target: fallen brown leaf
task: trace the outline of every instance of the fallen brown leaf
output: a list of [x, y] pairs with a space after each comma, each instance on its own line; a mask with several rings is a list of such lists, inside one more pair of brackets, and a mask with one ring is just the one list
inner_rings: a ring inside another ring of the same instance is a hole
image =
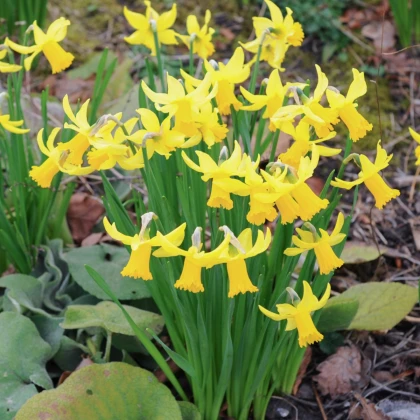
[[394, 375], [391, 372], [387, 371], [374, 371], [372, 374], [373, 378], [379, 382], [384, 383], [392, 381], [394, 379]]
[[[84, 367], [94, 364], [94, 363], [90, 357], [89, 356], [87, 357], [82, 357], [82, 359], [81, 361], [74, 371], [76, 371], [81, 369]], [[58, 385], [60, 385], [74, 372], [72, 371], [64, 371], [61, 375], [58, 382]]]
[[354, 346], [344, 346], [338, 348], [337, 352], [329, 357], [316, 368], [320, 373], [313, 378], [318, 384], [321, 393], [324, 395], [330, 394], [333, 398], [341, 394], [346, 394], [352, 391], [354, 387], [361, 379], [362, 358], [359, 349]]
[[73, 238], [77, 242], [81, 242], [91, 234], [92, 229], [99, 219], [105, 212], [102, 202], [97, 198], [87, 194], [88, 193], [75, 193], [71, 198], [67, 214], [68, 221]]
[[93, 233], [88, 236], [84, 239], [82, 240], [81, 245], [83, 247], [92, 246], [101, 243], [104, 236], [104, 233], [102, 232], [98, 232], [100, 233]]
[[298, 371], [295, 383], [293, 387], [292, 395], [296, 395], [299, 389], [301, 383], [306, 373], [309, 364], [312, 358], [312, 351], [311, 347], [307, 347], [302, 362]]
[[233, 41], [236, 37], [235, 33], [233, 33], [231, 29], [227, 28], [220, 28], [219, 33], [224, 36], [228, 41]]
[[382, 22], [373, 21], [369, 23], [363, 27], [361, 33], [367, 38], [372, 39], [375, 49], [379, 52], [391, 51], [394, 47], [396, 42], [395, 35], [395, 29], [393, 24], [390, 21], [386, 20]]
[[48, 85], [50, 95], [62, 100], [67, 93], [70, 103], [74, 103], [78, 101], [84, 102], [91, 97], [93, 90], [95, 78], [92, 77], [86, 80], [82, 79], [69, 79], [65, 73], [58, 75], [49, 75], [42, 84], [40, 88], [45, 89]]
[[381, 411], [376, 409], [375, 405], [367, 400], [361, 395], [355, 392], [354, 396], [358, 400], [359, 404], [355, 405], [355, 403], [350, 409], [348, 418], [351, 420], [356, 420], [360, 419], [365, 420], [392, 420]]

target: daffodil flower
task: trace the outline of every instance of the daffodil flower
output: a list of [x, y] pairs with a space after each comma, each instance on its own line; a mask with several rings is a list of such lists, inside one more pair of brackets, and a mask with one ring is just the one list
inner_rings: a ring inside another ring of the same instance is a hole
[[[20, 71], [22, 68], [22, 66], [14, 64], [6, 63], [2, 61], [6, 56], [7, 54], [7, 49], [3, 49], [1, 50], [0, 51], [0, 73], [10, 73]], [[4, 46], [0, 46], [1, 49]]]
[[[126, 245], [131, 247], [131, 254], [128, 262], [121, 272], [121, 275], [136, 278], [140, 278], [144, 280], [152, 280], [152, 274], [150, 271], [150, 260], [152, 247], [159, 246], [160, 242], [157, 236], [150, 238], [149, 230], [149, 226], [152, 220], [157, 217], [152, 211], [141, 216], [141, 228], [139, 233], [130, 237], [119, 232], [116, 227], [115, 223], [111, 224], [105, 216], [104, 221], [104, 226], [106, 231], [112, 238], [121, 242]], [[184, 238], [186, 223], [175, 229], [164, 237], [169, 241], [177, 245], [181, 244]]]
[[343, 265], [344, 261], [337, 257], [332, 248], [344, 240], [346, 236], [345, 234], [341, 232], [344, 222], [344, 216], [340, 211], [333, 231], [330, 236], [327, 231], [319, 228], [320, 236], [316, 231], [315, 227], [309, 223], [303, 224], [311, 230], [296, 229], [300, 237], [294, 235], [292, 238], [292, 242], [297, 247], [287, 248], [283, 253], [288, 256], [295, 256], [309, 250], [314, 250], [321, 274], [327, 274]]
[[419, 146], [416, 147], [415, 151], [415, 155], [417, 159], [415, 163], [417, 166], [420, 165], [420, 137], [420, 133], [415, 132], [411, 127], [409, 127], [409, 131], [412, 137], [419, 145]]
[[254, 64], [257, 60], [257, 54], [261, 46], [260, 61], [264, 61], [268, 63], [270, 67], [282, 72], [286, 70], [282, 65], [284, 61], [285, 57], [290, 45], [285, 43], [286, 42], [277, 41], [268, 36], [268, 33], [259, 37], [254, 40], [244, 44], [240, 42], [240, 45], [246, 50], [254, 54], [255, 54], [253, 58], [249, 63], [249, 65]]
[[154, 102], [157, 110], [168, 114], [169, 118], [174, 116], [180, 121], [191, 122], [195, 114], [199, 112], [200, 107], [209, 102], [216, 95], [217, 89], [217, 85], [209, 92], [211, 84], [211, 77], [208, 73], [193, 91], [186, 93], [185, 89], [181, 82], [168, 74], [167, 77], [168, 93], [159, 93], [153, 92], [142, 80], [142, 88], [147, 97]]
[[[248, 186], [239, 180], [230, 178], [233, 176], [241, 176], [242, 171], [240, 171], [242, 160], [242, 152], [238, 142], [235, 142], [234, 150], [231, 157], [218, 164], [207, 154], [196, 150], [199, 161], [199, 166], [195, 163], [182, 151], [182, 156], [186, 164], [195, 171], [203, 173], [202, 180], [206, 182], [211, 179], [213, 180], [211, 193], [207, 203], [209, 207], [222, 207], [229, 210], [233, 208], [233, 202], [230, 197], [230, 193], [234, 193], [238, 195], [247, 196]], [[227, 152], [225, 145], [221, 152], [221, 156], [225, 156]]]
[[295, 46], [301, 46], [304, 36], [301, 23], [294, 22], [291, 9], [286, 8], [287, 14], [285, 18], [279, 8], [271, 0], [265, 0], [270, 11], [271, 19], [264, 17], [254, 17], [253, 21], [256, 37], [254, 40], [240, 45], [245, 49], [250, 52], [257, 54], [261, 46], [260, 61], [267, 61], [269, 65], [276, 69], [283, 70], [281, 66], [284, 60], [287, 51], [290, 45]]
[[93, 169], [89, 167], [83, 168], [72, 165], [67, 162], [68, 154], [67, 150], [61, 147], [64, 143], [60, 143], [56, 146], [54, 146], [55, 139], [61, 128], [54, 128], [48, 137], [46, 145], [44, 145], [43, 138], [43, 128], [38, 132], [37, 139], [38, 146], [41, 151], [48, 158], [39, 166], [32, 166], [29, 175], [37, 184], [43, 188], [47, 188], [51, 186], [52, 178], [60, 171], [74, 175], [85, 175], [93, 172]]
[[35, 45], [31, 46], [23, 46], [15, 43], [6, 37], [5, 44], [12, 49], [21, 54], [30, 54], [24, 61], [24, 66], [26, 71], [30, 70], [33, 60], [39, 53], [43, 52], [51, 66], [53, 74], [58, 73], [66, 69], [72, 64], [74, 57], [71, 53], [65, 51], [59, 44], [66, 36], [67, 32], [67, 28], [70, 24], [70, 20], [60, 17], [50, 25], [46, 33], [38, 26], [36, 20], [32, 25], [34, 36]]
[[283, 126], [282, 130], [286, 133], [291, 135], [295, 141], [288, 149], [287, 151], [279, 155], [278, 160], [285, 164], [298, 168], [302, 157], [304, 157], [316, 147], [319, 156], [333, 156], [339, 154], [342, 150], [320, 145], [319, 144], [336, 136], [336, 131], [331, 132], [325, 137], [319, 139], [313, 140], [310, 139], [310, 125], [302, 119], [296, 127]]
[[180, 248], [169, 239], [158, 233], [159, 243], [161, 247], [152, 254], [156, 257], [164, 257], [183, 256], [185, 257], [183, 269], [180, 278], [176, 281], [174, 286], [179, 289], [189, 291], [194, 293], [203, 292], [204, 288], [201, 278], [202, 268], [210, 268], [217, 264], [221, 263], [219, 258], [229, 245], [230, 238], [226, 237], [225, 239], [217, 248], [210, 252], [206, 252], [202, 250], [203, 244], [201, 238], [202, 227], [197, 227], [194, 232], [191, 239], [192, 244], [190, 248], [186, 251]]
[[184, 136], [182, 133], [170, 128], [172, 118], [168, 117], [160, 124], [158, 117], [151, 111], [145, 108], [141, 108], [136, 111], [140, 116], [144, 129], [139, 130], [127, 138], [135, 143], [136, 143], [146, 147], [148, 159], [150, 159], [155, 152], [167, 158], [168, 159], [173, 151], [183, 145], [184, 141]]
[[[262, 116], [265, 119], [271, 118], [276, 112], [279, 109], [283, 106], [284, 101], [288, 94], [290, 88], [291, 86], [302, 88], [306, 85], [303, 83], [290, 83], [282, 84], [278, 69], [274, 69], [267, 80], [265, 94], [255, 95], [249, 92], [241, 86], [240, 89], [242, 94], [247, 101], [251, 103], [250, 105], [242, 106], [241, 110], [248, 111], [255, 111], [266, 107]], [[271, 132], [276, 130], [276, 126], [270, 121], [269, 128]]]
[[333, 130], [333, 126], [339, 122], [338, 115], [338, 110], [334, 108], [327, 108], [322, 106], [320, 102], [328, 86], [328, 80], [326, 76], [318, 65], [315, 65], [318, 78], [318, 82], [312, 97], [307, 98], [302, 92], [299, 97], [296, 89], [295, 99], [300, 103], [293, 105], [287, 105], [281, 108], [272, 116], [271, 121], [277, 128], [281, 129], [284, 122], [291, 121], [295, 119], [298, 115], [305, 114], [304, 121], [313, 126], [319, 138], [326, 137]]
[[220, 257], [226, 263], [229, 281], [229, 286], [228, 297], [232, 298], [240, 293], [244, 293], [249, 292], [253, 293], [259, 290], [252, 282], [248, 274], [245, 259], [251, 258], [267, 250], [271, 240], [271, 232], [268, 228], [264, 237], [264, 232], [259, 230], [255, 244], [252, 243], [252, 232], [250, 228], [243, 230], [237, 238], [227, 226], [223, 226], [218, 229], [223, 231], [225, 235], [230, 241], [230, 246], [224, 251]]
[[298, 217], [305, 221], [311, 220], [313, 216], [321, 210], [326, 208], [329, 203], [327, 199], [322, 199], [313, 192], [306, 182], [313, 174], [313, 172], [318, 162], [319, 156], [315, 148], [312, 154], [312, 160], [308, 157], [302, 158], [299, 167], [297, 171], [292, 167], [286, 165], [280, 164], [283, 168], [276, 168], [276, 164], [274, 165], [275, 171], [273, 176], [264, 171], [260, 172], [266, 180], [275, 191], [267, 194], [257, 194], [256, 198], [261, 201], [269, 203], [275, 202], [278, 209], [281, 215], [281, 224], [291, 223]]
[[228, 131], [227, 125], [219, 122], [219, 116], [217, 108], [213, 109], [211, 103], [207, 103], [202, 106], [199, 113], [194, 115], [194, 121], [186, 122], [176, 120], [175, 123], [174, 130], [182, 132], [189, 139], [180, 147], [185, 148], [193, 147], [198, 144], [203, 140], [210, 149], [214, 144], [222, 142], [222, 140], [226, 138]]
[[[250, 71], [249, 65], [245, 64], [245, 56], [242, 47], [237, 47], [229, 61], [225, 64], [221, 62], [209, 61], [205, 60], [204, 65], [207, 73], [205, 77], [210, 77], [211, 82], [214, 87], [217, 87], [216, 99], [217, 107], [222, 115], [229, 115], [231, 112], [231, 106], [233, 106], [235, 110], [239, 110], [243, 104], [236, 98], [234, 91], [235, 89], [235, 84], [244, 82], [249, 77]], [[181, 70], [181, 74], [185, 81], [194, 86], [199, 86], [202, 82], [189, 75], [185, 72]]]
[[350, 138], [355, 142], [366, 136], [367, 132], [372, 130], [373, 126], [357, 111], [357, 104], [354, 103], [356, 99], [366, 94], [367, 90], [367, 87], [363, 72], [360, 72], [356, 69], [352, 69], [354, 79], [349, 88], [347, 95], [345, 96], [330, 88], [326, 90], [326, 95], [331, 108], [337, 110], [339, 116], [349, 130]]
[[175, 3], [172, 6], [171, 10], [160, 15], [151, 7], [151, 1], [145, 1], [146, 11], [144, 15], [142, 14], [130, 11], [127, 7], [124, 7], [124, 15], [129, 23], [135, 30], [135, 32], [129, 36], [124, 38], [127, 43], [134, 45], [144, 45], [151, 50], [151, 55], [156, 56], [156, 47], [154, 37], [154, 31], [156, 32], [159, 44], [170, 45], [174, 45], [178, 44], [175, 31], [170, 29], [175, 22], [177, 14], [177, 7]]
[[[139, 151], [134, 155], [129, 146], [123, 143], [127, 140], [127, 138], [122, 127], [118, 127], [114, 135], [110, 134], [102, 138], [98, 138], [96, 141], [92, 142], [92, 148], [87, 155], [89, 165], [96, 170], [104, 170], [113, 168], [118, 163], [123, 169], [132, 170], [144, 167], [143, 151]], [[128, 134], [130, 134], [138, 120], [137, 118], [133, 118], [124, 123], [124, 128]], [[138, 159], [133, 159], [136, 154], [139, 154]]]
[[24, 124], [24, 120], [12, 121], [9, 114], [6, 114], [2, 115], [0, 110], [0, 125], [6, 130], [12, 133], [18, 134], [22, 134], [26, 133], [30, 131], [29, 129], [21, 128], [20, 127]]
[[273, 2], [269, 0], [264, 0], [270, 10], [271, 19], [264, 17], [253, 17], [253, 23], [257, 38], [261, 37], [264, 32], [268, 30], [269, 32], [269, 37], [278, 41], [286, 43], [295, 46], [300, 46], [303, 41], [304, 35], [301, 24], [294, 21], [292, 16], [293, 12], [290, 8], [286, 8], [287, 15], [284, 17], [279, 7]]
[[400, 192], [396, 189], [391, 189], [381, 177], [378, 173], [390, 165], [388, 164], [392, 158], [392, 154], [388, 156], [385, 149], [381, 147], [381, 142], [378, 140], [376, 158], [374, 164], [364, 155], [359, 156], [361, 170], [358, 175], [358, 179], [354, 181], [344, 181], [337, 178], [331, 182], [331, 185], [339, 188], [343, 188], [348, 190], [357, 185], [364, 183], [375, 199], [375, 205], [378, 209], [382, 209], [390, 200], [399, 196]]
[[276, 321], [287, 320], [285, 331], [298, 330], [299, 347], [305, 347], [323, 339], [323, 335], [316, 329], [311, 316], [313, 312], [318, 310], [325, 306], [330, 295], [331, 286], [328, 283], [325, 293], [319, 301], [313, 293], [311, 287], [308, 282], [303, 281], [303, 296], [301, 301], [292, 288], [286, 288], [291, 296], [293, 304], [280, 304], [276, 305], [278, 314], [272, 312], [259, 305], [259, 308], [264, 315]]
[[244, 182], [249, 188], [248, 193], [250, 197], [250, 209], [246, 217], [249, 223], [257, 225], [263, 224], [266, 220], [273, 221], [277, 216], [277, 212], [274, 207], [274, 203], [261, 201], [257, 198], [259, 194], [264, 194], [272, 192], [272, 188], [259, 174], [255, 173], [259, 163], [259, 157], [256, 162], [252, 162], [249, 155], [243, 163], [245, 167]]
[[74, 165], [78, 165], [82, 164], [84, 154], [91, 144], [92, 144], [97, 140], [109, 135], [111, 131], [115, 128], [116, 122], [121, 118], [122, 114], [120, 113], [113, 116], [105, 116], [99, 119], [95, 124], [91, 125], [88, 121], [87, 113], [90, 100], [88, 99], [80, 108], [78, 112], [74, 115], [69, 102], [68, 95], [65, 95], [63, 99], [63, 108], [66, 115], [72, 123], [65, 123], [64, 128], [72, 130], [79, 133], [69, 141], [61, 144], [60, 143], [59, 150], [67, 150], [68, 152], [67, 162]]
[[208, 26], [211, 19], [211, 14], [210, 10], [206, 10], [204, 24], [200, 29], [198, 22], [197, 17], [193, 15], [188, 15], [186, 23], [187, 31], [189, 35], [177, 35], [184, 43], [190, 50], [192, 44], [192, 52], [198, 55], [201, 59], [206, 59], [214, 53], [215, 49], [211, 41], [214, 33], [215, 32], [213, 28], [209, 28]]

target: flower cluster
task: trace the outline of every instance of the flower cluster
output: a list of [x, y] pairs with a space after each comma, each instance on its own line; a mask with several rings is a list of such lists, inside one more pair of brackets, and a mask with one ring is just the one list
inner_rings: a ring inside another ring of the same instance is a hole
[[122, 275], [145, 280], [152, 280], [149, 264], [153, 246], [159, 248], [153, 252], [153, 256], [159, 258], [181, 256], [185, 257], [183, 269], [180, 277], [173, 286], [177, 288], [195, 293], [204, 291], [201, 274], [203, 268], [209, 269], [218, 264], [226, 264], [229, 282], [228, 298], [232, 298], [240, 293], [257, 292], [258, 288], [253, 284], [248, 274], [245, 259], [255, 256], [267, 250], [271, 240], [271, 233], [268, 229], [265, 234], [259, 230], [257, 238], [253, 245], [251, 229], [247, 228], [236, 237], [226, 225], [220, 228], [226, 236], [217, 248], [209, 252], [203, 251], [202, 234], [202, 228], [197, 226], [191, 238], [191, 246], [186, 250], [180, 247], [184, 239], [186, 224], [183, 224], [168, 234], [164, 235], [158, 231], [151, 239], [149, 224], [157, 216], [150, 212], [141, 216], [142, 225], [139, 233], [131, 237], [124, 235], [117, 230], [115, 223], [111, 225], [106, 217], [104, 221], [104, 225], [107, 232], [111, 237], [131, 247], [131, 255], [129, 261], [122, 271]]
[[270, 0], [264, 0], [270, 12], [271, 19], [263, 17], [253, 17], [253, 23], [256, 36], [254, 40], [242, 45], [245, 49], [255, 54], [255, 59], [259, 56], [260, 61], [267, 61], [269, 65], [276, 69], [283, 70], [282, 66], [286, 53], [290, 46], [300, 46], [303, 41], [304, 35], [302, 27], [300, 23], [294, 21], [292, 16], [293, 12], [290, 8], [286, 8], [287, 13], [285, 18], [280, 9], [275, 3]]
[[[228, 60], [218, 62], [210, 58], [215, 49], [211, 41], [215, 30], [210, 27], [211, 13], [206, 10], [203, 26], [193, 14], [187, 18], [187, 35], [179, 34], [173, 28], [177, 15], [176, 3], [169, 10], [160, 14], [153, 9], [150, 1], [145, 1], [146, 9], [144, 15], [124, 8], [124, 15], [135, 31], [124, 39], [130, 44], [146, 46], [161, 66], [160, 48], [164, 45], [184, 44], [190, 51], [190, 72], [180, 70], [180, 79], [167, 74], [165, 78], [162, 67], [159, 72], [162, 89], [158, 91], [151, 80], [141, 82], [142, 107], [136, 110], [137, 117], [127, 119], [120, 113], [103, 115], [93, 124], [88, 117], [89, 99], [74, 113], [66, 95], [63, 100], [63, 109], [70, 123], [65, 123], [63, 128], [74, 133], [68, 142], [55, 142], [62, 127], [55, 127], [48, 136], [42, 129], [37, 136], [39, 148], [46, 158], [41, 165], [31, 167], [30, 176], [40, 187], [49, 188], [57, 172], [73, 175], [87, 175], [95, 171], [107, 170], [117, 165], [126, 170], [138, 170], [154, 164], [153, 158], [164, 167], [166, 160], [175, 154], [176, 166], [200, 173], [202, 181], [211, 184], [207, 201], [213, 215], [219, 214], [225, 238], [209, 251], [201, 239], [205, 223], [194, 230], [190, 241], [185, 239], [186, 222], [166, 234], [158, 230], [152, 236], [150, 226], [156, 216], [152, 211], [142, 215], [139, 233], [129, 237], [122, 233], [105, 218], [104, 225], [109, 235], [132, 249], [130, 257], [121, 275], [152, 281], [151, 258], [184, 257], [184, 267], [174, 285], [177, 289], [196, 293], [205, 291], [206, 282], [202, 277], [203, 268], [209, 270], [218, 265], [225, 266], [229, 283], [228, 297], [232, 298], [241, 293], [257, 293], [262, 284], [251, 280], [245, 260], [268, 251], [271, 240], [271, 231], [268, 227], [265, 234], [255, 227], [278, 218], [279, 227], [301, 220], [303, 224], [283, 247], [285, 257], [294, 257], [306, 252], [314, 252], [321, 275], [328, 274], [343, 264], [334, 247], [345, 240], [344, 215], [340, 212], [331, 234], [317, 225], [314, 217], [334, 205], [324, 194], [317, 195], [308, 184], [321, 158], [341, 154], [341, 148], [327, 146], [322, 143], [335, 139], [337, 125], [343, 123], [348, 130], [351, 141], [358, 142], [374, 127], [360, 114], [356, 100], [366, 94], [367, 87], [363, 72], [353, 69], [353, 80], [345, 95], [331, 85], [319, 66], [315, 65], [318, 81], [312, 93], [309, 84], [296, 81], [283, 84], [280, 74], [286, 53], [290, 46], [300, 46], [304, 36], [301, 25], [293, 20], [292, 11], [287, 8], [285, 17], [272, 0], [265, 0], [271, 17], [254, 17], [255, 39], [236, 48]], [[277, 305], [279, 315], [260, 307], [264, 314], [275, 320], [287, 320], [286, 330], [297, 329], [301, 347], [323, 338], [312, 322], [311, 313], [324, 305], [329, 295], [329, 286], [320, 301], [313, 295], [309, 282], [303, 282], [303, 300], [289, 290], [293, 303]], [[35, 56], [43, 51], [55, 74], [71, 66], [74, 57], [60, 46], [70, 22], [61, 17], [52, 24], [45, 33], [33, 22], [34, 46], [19, 45], [7, 39], [4, 45], [27, 56], [23, 62], [25, 69], [29, 70]], [[400, 193], [389, 187], [378, 173], [388, 166], [392, 155], [388, 155], [378, 141], [376, 161], [372, 162], [363, 154], [352, 154], [344, 157], [344, 165], [353, 160], [361, 169], [357, 180], [347, 181], [337, 178], [330, 183], [334, 187], [348, 189], [363, 182], [374, 196], [376, 207], [381, 208]], [[265, 143], [273, 148], [271, 161], [264, 169], [260, 168], [260, 149], [252, 146], [254, 128], [258, 121], [260, 140], [267, 131]], [[224, 220], [225, 211], [235, 210], [237, 203], [247, 209], [246, 220], [253, 226], [237, 228]], [[255, 77], [260, 61], [266, 61], [273, 69], [255, 94]], [[281, 132], [289, 134], [294, 140], [288, 149], [276, 157], [276, 144], [273, 140]], [[0, 115], [0, 123], [5, 129], [14, 133], [24, 133], [23, 121], [10, 121], [9, 115]], [[191, 72], [193, 54], [201, 58], [203, 66], [203, 74]], [[249, 138], [243, 135], [237, 124], [238, 117], [243, 121], [251, 121]], [[0, 72], [20, 71], [19, 66], [0, 62]], [[251, 60], [247, 60], [246, 51], [256, 54]], [[249, 143], [244, 154], [239, 136], [244, 144]], [[5, 58], [6, 52], [0, 49], [0, 60]], [[231, 120], [234, 127], [233, 136], [229, 131]], [[412, 136], [420, 142], [414, 130]]]

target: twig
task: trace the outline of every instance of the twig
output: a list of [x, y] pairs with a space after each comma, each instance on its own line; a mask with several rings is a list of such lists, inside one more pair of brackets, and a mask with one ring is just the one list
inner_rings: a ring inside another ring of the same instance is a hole
[[[408, 315], [405, 317], [405, 321], [406, 320], [410, 322], [416, 323], [420, 323], [420, 318], [409, 316]], [[418, 279], [418, 278], [419, 277], [415, 278]]]
[[319, 396], [319, 394], [313, 382], [312, 383], [312, 387], [316, 400], [322, 416], [323, 420], [328, 420], [321, 400]]
[[409, 194], [408, 202], [411, 204], [413, 203], [417, 178], [420, 174], [420, 167], [419, 165], [416, 169], [415, 175], [412, 182]]

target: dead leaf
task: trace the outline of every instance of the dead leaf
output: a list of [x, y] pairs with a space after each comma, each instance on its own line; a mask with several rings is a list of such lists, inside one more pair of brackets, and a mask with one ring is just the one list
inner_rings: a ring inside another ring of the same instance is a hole
[[46, 88], [48, 85], [50, 95], [62, 100], [67, 93], [70, 103], [75, 103], [79, 100], [84, 102], [91, 97], [95, 80], [93, 76], [86, 80], [82, 79], [71, 79], [64, 73], [57, 75], [49, 75], [41, 85], [41, 90]]
[[333, 398], [341, 394], [346, 394], [352, 391], [354, 387], [361, 379], [361, 375], [362, 359], [361, 354], [357, 347], [353, 346], [350, 347], [345, 346], [338, 348], [337, 352], [329, 357], [316, 368], [320, 373], [314, 377], [322, 394], [325, 395], [330, 394]]
[[361, 33], [367, 38], [372, 39], [375, 49], [379, 52], [389, 51], [393, 49], [396, 43], [395, 36], [395, 29], [393, 24], [390, 21], [386, 20], [382, 22], [373, 21], [363, 26]]
[[[84, 367], [94, 364], [94, 363], [90, 357], [89, 356], [87, 357], [82, 357], [82, 359], [81, 361], [74, 371], [76, 371], [81, 369]], [[72, 371], [64, 371], [61, 375], [58, 382], [58, 385], [60, 385], [74, 372]]]
[[235, 33], [233, 33], [231, 29], [227, 28], [220, 28], [219, 33], [224, 36], [228, 41], [233, 41], [236, 37]]
[[384, 383], [392, 381], [394, 379], [394, 375], [392, 375], [392, 373], [388, 371], [374, 371], [372, 374], [373, 378], [379, 382], [382, 383]]
[[296, 395], [299, 389], [301, 383], [306, 373], [309, 364], [312, 358], [312, 349], [311, 347], [307, 347], [302, 362], [298, 371], [295, 383], [293, 388], [292, 395]]
[[6, 270], [2, 273], [1, 273], [0, 277], [3, 277], [11, 274], [15, 274], [16, 273], [16, 269], [15, 268], [11, 263]]
[[391, 420], [390, 417], [386, 416], [381, 410], [377, 410], [374, 404], [365, 399], [361, 394], [355, 393], [354, 395], [360, 404], [354, 405], [350, 408], [348, 419], [355, 420], [361, 419], [364, 420]]
[[73, 238], [76, 242], [80, 242], [90, 235], [93, 228], [105, 211], [102, 202], [97, 198], [85, 193], [75, 193], [71, 198], [67, 214], [68, 221]]
[[103, 238], [104, 234], [103, 232], [99, 232], [97, 233], [93, 233], [88, 236], [84, 239], [82, 240], [81, 245], [83, 247], [92, 246], [101, 243]]

